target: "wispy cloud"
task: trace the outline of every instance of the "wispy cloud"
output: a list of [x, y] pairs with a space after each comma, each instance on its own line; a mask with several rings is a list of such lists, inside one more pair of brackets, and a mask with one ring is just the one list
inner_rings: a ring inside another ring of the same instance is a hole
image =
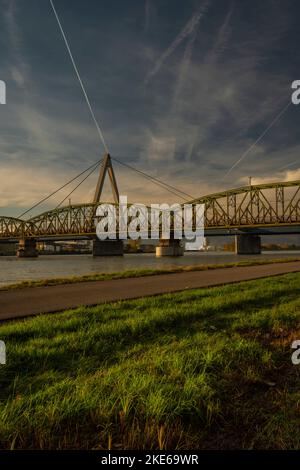
[[156, 62], [146, 78], [146, 84], [155, 76], [169, 56], [173, 53], [182, 42], [186, 38], [193, 33], [198, 24], [203, 16], [206, 12], [208, 8], [210, 1], [206, 0], [201, 6], [192, 16], [181, 31], [176, 37], [171, 44], [163, 53]]
[[197, 36], [197, 28], [195, 28], [193, 32], [190, 36], [185, 49], [184, 54], [180, 68], [174, 94], [173, 103], [173, 108], [172, 113], [176, 114], [177, 109], [177, 104], [178, 98], [181, 92], [187, 77], [188, 71], [190, 65], [193, 47]]
[[266, 128], [264, 130], [258, 137], [250, 146], [239, 158], [229, 169], [226, 173], [225, 176], [226, 177], [231, 173], [233, 169], [239, 165], [247, 156], [252, 150], [264, 137], [272, 128], [284, 114], [292, 104], [290, 100], [285, 106]]
[[209, 53], [207, 61], [211, 63], [215, 62], [220, 54], [225, 50], [230, 38], [231, 29], [230, 27], [230, 23], [232, 16], [234, 8], [234, 0], [232, 0], [229, 9], [221, 26], [217, 34], [216, 39], [212, 48]]
[[[290, 89], [290, 82], [299, 68], [299, 58], [288, 48], [299, 36], [299, 28], [293, 25], [291, 8], [287, 2], [273, 0], [242, 2], [227, 0], [223, 2], [202, 2], [181, 30], [176, 25], [191, 13], [190, 2], [135, 0], [120, 3], [120, 17], [111, 5], [104, 11], [97, 0], [90, 0], [90, 10], [82, 16], [80, 2], [71, 10], [62, 1], [60, 7], [74, 52], [97, 114], [103, 116], [108, 141], [112, 143], [112, 153], [134, 166], [166, 181], [195, 196], [239, 185], [247, 175], [258, 175], [266, 180], [292, 178], [296, 175], [283, 166], [296, 161], [300, 150], [298, 145], [299, 114], [294, 107], [281, 118], [224, 180], [225, 173], [251, 145], [286, 103]], [[101, 157], [102, 152], [87, 110], [49, 9], [48, 2], [12, 0], [1, 0], [7, 6], [0, 20], [0, 39], [6, 45], [0, 58], [1, 78], [8, 81], [8, 104], [0, 109], [0, 204], [16, 214], [21, 213], [17, 206], [27, 207]], [[117, 166], [116, 172], [121, 192], [129, 195], [129, 199], [143, 202], [176, 201], [175, 196], [167, 194], [134, 174]], [[96, 178], [94, 174], [85, 186], [72, 195], [72, 201], [91, 200]], [[151, 86], [144, 87], [144, 78], [150, 70]], [[164, 51], [166, 36], [174, 39]], [[41, 20], [36, 22], [37, 7]]]
[[11, 55], [13, 59], [11, 62], [10, 71], [11, 77], [17, 86], [19, 86], [24, 92], [26, 89], [26, 83], [28, 80], [28, 67], [23, 59], [22, 54], [22, 47], [23, 43], [22, 38], [18, 24], [17, 19], [17, 3], [13, 0], [6, 0], [6, 7], [4, 10], [4, 17], [7, 28], [7, 32], [8, 42], [11, 48]]
[[151, 0], [145, 0], [145, 18], [144, 31], [147, 32], [148, 32], [150, 23], [150, 8]]

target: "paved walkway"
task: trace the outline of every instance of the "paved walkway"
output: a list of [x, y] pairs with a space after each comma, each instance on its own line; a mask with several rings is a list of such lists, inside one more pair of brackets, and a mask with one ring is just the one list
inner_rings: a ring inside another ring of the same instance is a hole
[[45, 313], [55, 312], [84, 305], [94, 305], [106, 302], [136, 298], [197, 288], [208, 287], [271, 276], [300, 271], [300, 262], [283, 263], [243, 267], [223, 268], [210, 270], [158, 275], [136, 278], [102, 281], [94, 281], [46, 287], [24, 288], [16, 290], [0, 291], [0, 321], [10, 319]]

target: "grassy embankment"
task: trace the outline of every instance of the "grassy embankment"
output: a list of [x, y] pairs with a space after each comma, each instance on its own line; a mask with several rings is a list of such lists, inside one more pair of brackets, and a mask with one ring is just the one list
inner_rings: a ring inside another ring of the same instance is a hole
[[0, 325], [0, 339], [6, 342], [8, 364], [0, 366], [0, 448], [104, 448], [191, 449], [266, 448], [287, 449], [300, 448], [300, 419], [299, 406], [300, 366], [292, 365], [290, 345], [293, 339], [300, 338], [300, 273], [214, 288], [190, 291], [151, 298], [107, 304], [91, 308], [80, 308], [60, 314], [46, 315]]
[[54, 285], [68, 284], [80, 282], [95, 281], [102, 281], [116, 279], [120, 279], [150, 276], [160, 274], [166, 274], [193, 271], [200, 271], [241, 266], [249, 266], [262, 265], [300, 261], [300, 257], [292, 257], [290, 258], [269, 259], [258, 260], [258, 259], [235, 262], [220, 264], [206, 264], [179, 266], [170, 268], [150, 269], [143, 269], [129, 270], [120, 272], [104, 273], [95, 273], [79, 276], [33, 280], [24, 281], [0, 287], [0, 291], [7, 290], [11, 290], [29, 287], [42, 287]]

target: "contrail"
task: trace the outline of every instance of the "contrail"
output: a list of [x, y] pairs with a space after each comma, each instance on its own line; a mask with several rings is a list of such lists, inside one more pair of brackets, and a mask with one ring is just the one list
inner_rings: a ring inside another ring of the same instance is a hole
[[289, 102], [281, 111], [270, 124], [264, 131], [255, 141], [247, 150], [247, 151], [243, 153], [241, 157], [237, 160], [227, 172], [224, 177], [225, 178], [227, 177], [236, 166], [244, 160], [244, 159], [249, 153], [260, 141], [267, 133], [280, 118], [287, 110], [292, 103], [290, 100]]
[[64, 40], [67, 49], [73, 66], [79, 82], [86, 101], [91, 114], [92, 118], [94, 122], [101, 141], [103, 144], [105, 150], [108, 154], [108, 148], [105, 141], [103, 134], [95, 116], [89, 99], [84, 86], [77, 67], [74, 59], [68, 42], [57, 13], [52, 0], [50, 0], [50, 2], [60, 30]]
[[145, 0], [145, 20], [144, 31], [147, 32], [149, 28], [150, 18], [150, 0]]
[[14, 0], [8, 0], [6, 3], [7, 8], [5, 10], [4, 17], [7, 25], [8, 35], [9, 41], [12, 47], [13, 52], [16, 66], [11, 68], [11, 70], [15, 69], [17, 71], [13, 75], [14, 80], [20, 88], [22, 88], [25, 94], [27, 89], [25, 83], [31, 81], [30, 73], [30, 69], [28, 64], [24, 60], [22, 56], [22, 52], [23, 40], [16, 18], [17, 8], [16, 4]]
[[174, 95], [173, 102], [173, 109], [175, 109], [177, 104], [178, 97], [183, 87], [189, 66], [191, 58], [194, 43], [196, 39], [197, 35], [197, 30], [195, 29], [190, 38], [188, 42], [185, 50], [183, 59], [179, 73], [178, 79]]
[[220, 51], [224, 50], [229, 34], [230, 34], [229, 25], [233, 11], [234, 3], [232, 0], [229, 10], [221, 27], [217, 36], [217, 38], [210, 54], [209, 55], [208, 62], [214, 62], [216, 59]]
[[172, 43], [159, 58], [153, 68], [148, 75], [146, 81], [146, 85], [152, 77], [157, 73], [165, 61], [175, 50], [187, 36], [194, 32], [194, 30], [203, 16], [206, 12], [209, 6], [210, 0], [206, 0], [197, 12], [193, 14], [193, 15], [187, 23], [179, 34]]
[[296, 164], [299, 164], [299, 159], [295, 161], [294, 161], [279, 168], [278, 171], [280, 171], [284, 169], [288, 168]]

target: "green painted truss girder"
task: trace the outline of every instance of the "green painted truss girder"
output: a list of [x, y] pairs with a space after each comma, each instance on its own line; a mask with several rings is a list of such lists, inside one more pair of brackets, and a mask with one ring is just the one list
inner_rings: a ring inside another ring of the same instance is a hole
[[[300, 180], [295, 181], [247, 186], [204, 196], [189, 202], [192, 204], [204, 204], [205, 210], [204, 225], [206, 229], [215, 229], [268, 227], [275, 227], [293, 225], [300, 225]], [[96, 215], [96, 210], [100, 203], [86, 203], [67, 206], [45, 212], [27, 220], [4, 216], [0, 218], [0, 239], [5, 240], [25, 238], [33, 238], [69, 236], [92, 236], [96, 234], [96, 226], [99, 219]], [[118, 211], [118, 204], [113, 205]]]

